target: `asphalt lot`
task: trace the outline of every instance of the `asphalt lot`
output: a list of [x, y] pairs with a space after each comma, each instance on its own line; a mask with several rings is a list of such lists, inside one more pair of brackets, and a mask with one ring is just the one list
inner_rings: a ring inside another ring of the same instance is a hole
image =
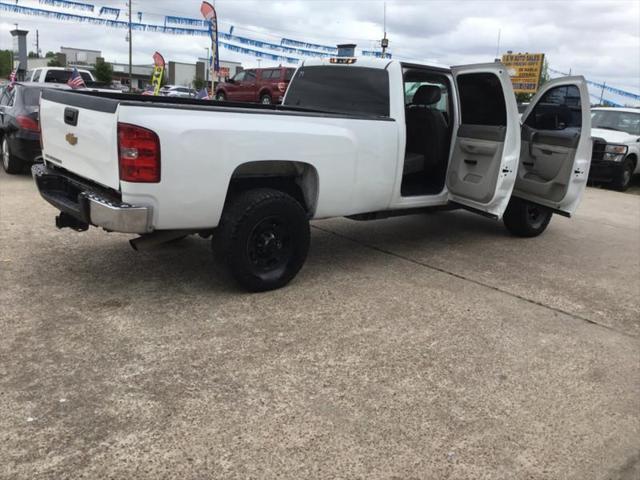
[[0, 177], [0, 478], [202, 479], [206, 478], [479, 479], [640, 479], [640, 196], [590, 188], [575, 219], [555, 218], [542, 238], [522, 240], [508, 237], [500, 224], [462, 211], [361, 223], [343, 219], [315, 222], [309, 260], [298, 278], [287, 289], [251, 296], [238, 291], [213, 261], [207, 241], [194, 237], [150, 252], [136, 253], [126, 244], [129, 236], [92, 230], [82, 234], [54, 229], [54, 209], [40, 199], [29, 177]]

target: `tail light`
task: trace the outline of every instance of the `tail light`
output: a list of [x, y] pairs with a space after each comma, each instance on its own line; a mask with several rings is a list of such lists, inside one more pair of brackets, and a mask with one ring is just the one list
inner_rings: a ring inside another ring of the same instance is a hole
[[40, 132], [40, 128], [39, 124], [37, 120], [31, 117], [23, 115], [19, 115], [16, 117], [16, 121], [21, 129], [27, 130], [33, 132]]
[[160, 144], [159, 139], [156, 133], [148, 129], [133, 125], [124, 123], [118, 123], [118, 141], [119, 163], [120, 180], [129, 182], [146, 183], [156, 183], [160, 181]]
[[278, 86], [278, 90], [283, 93], [284, 93], [287, 87], [287, 83], [283, 82], [279, 82], [277, 86]]

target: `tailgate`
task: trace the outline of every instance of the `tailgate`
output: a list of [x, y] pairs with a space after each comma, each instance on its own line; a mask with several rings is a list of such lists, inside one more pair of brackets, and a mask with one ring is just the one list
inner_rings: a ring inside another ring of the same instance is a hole
[[114, 189], [119, 189], [119, 171], [117, 137], [117, 116], [118, 100], [92, 96], [75, 92], [68, 92], [45, 89], [42, 93], [40, 105], [40, 121], [42, 133], [43, 153], [44, 160], [92, 181]]

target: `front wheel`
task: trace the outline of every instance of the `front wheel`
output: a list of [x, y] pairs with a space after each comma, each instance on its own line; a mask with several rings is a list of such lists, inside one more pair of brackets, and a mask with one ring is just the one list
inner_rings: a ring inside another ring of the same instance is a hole
[[294, 278], [306, 260], [310, 240], [309, 224], [305, 210], [294, 198], [281, 191], [269, 189], [256, 189], [243, 192], [233, 198], [225, 208], [220, 224], [212, 239], [215, 254], [226, 261], [232, 275], [243, 288], [253, 292], [273, 290], [284, 286]]
[[628, 158], [624, 160], [621, 169], [614, 180], [613, 187], [617, 190], [622, 191], [626, 191], [630, 186], [635, 166], [632, 158]]
[[226, 96], [225, 93], [220, 91], [221, 92], [217, 92], [215, 96], [215, 99], [219, 101], [224, 101], [226, 100]]
[[518, 198], [512, 197], [503, 217], [503, 221], [508, 231], [515, 236], [524, 237], [535, 237], [543, 233], [546, 229], [554, 212], [546, 208]]
[[11, 174], [16, 174], [21, 172], [23, 167], [22, 162], [12, 154], [10, 148], [8, 140], [5, 135], [2, 141], [2, 148], [1, 152], [2, 156], [2, 166], [6, 173]]

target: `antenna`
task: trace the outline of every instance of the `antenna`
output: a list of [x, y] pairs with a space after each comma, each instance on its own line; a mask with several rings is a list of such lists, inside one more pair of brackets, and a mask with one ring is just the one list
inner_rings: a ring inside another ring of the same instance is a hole
[[498, 59], [499, 57], [500, 44], [501, 36], [501, 29], [498, 30], [497, 45], [495, 58]]
[[383, 25], [384, 35], [382, 41], [381, 39], [382, 54], [382, 58], [385, 58], [386, 49], [388, 48], [389, 42], [388, 37], [387, 39], [386, 24], [386, 2], [384, 2], [383, 5]]

